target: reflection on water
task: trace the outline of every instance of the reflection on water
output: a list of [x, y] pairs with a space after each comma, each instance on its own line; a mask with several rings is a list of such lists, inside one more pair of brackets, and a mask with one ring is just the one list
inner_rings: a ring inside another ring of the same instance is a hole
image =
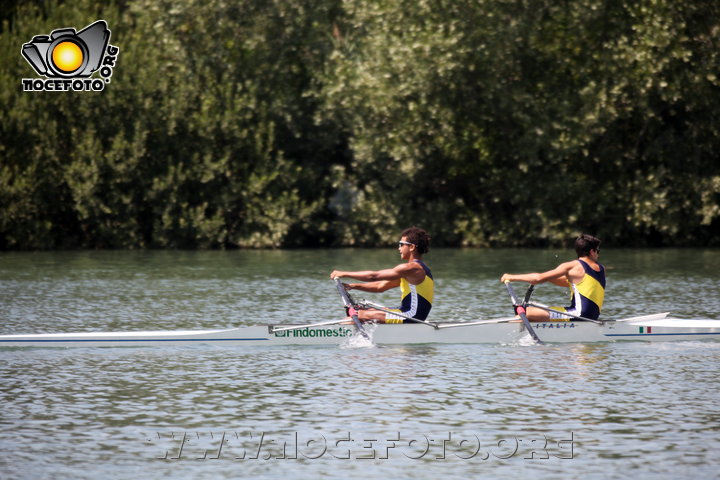
[[[169, 476], [235, 478], [240, 474], [255, 478], [409, 478], [488, 476], [495, 478], [626, 478], [629, 474], [647, 478], [714, 477], [714, 457], [720, 445], [716, 366], [720, 360], [720, 343], [682, 342], [663, 344], [630, 343], [525, 347], [518, 345], [428, 345], [361, 348], [188, 346], [184, 347], [35, 349], [0, 349], [0, 441], [2, 478], [158, 478]], [[327, 274], [333, 267], [378, 268], [397, 261], [394, 250], [278, 252], [79, 252], [0, 255], [0, 331], [9, 332], [199, 328], [294, 320], [315, 322], [343, 312]], [[669, 310], [684, 316], [713, 317], [719, 306], [717, 251], [602, 251], [610, 269], [607, 310], [621, 314]], [[492, 252], [436, 249], [428, 258], [439, 284], [435, 320], [508, 315], [508, 303], [498, 279], [502, 271], [543, 270], [568, 256], [566, 252], [505, 250]], [[562, 294], [544, 285], [537, 292], [547, 303], [562, 300]]]

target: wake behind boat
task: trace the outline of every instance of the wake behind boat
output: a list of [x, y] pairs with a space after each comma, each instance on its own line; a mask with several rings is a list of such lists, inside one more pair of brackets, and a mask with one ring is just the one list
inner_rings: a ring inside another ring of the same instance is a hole
[[[352, 344], [355, 339], [361, 339], [365, 345], [440, 344], [516, 344], [529, 334], [536, 343], [587, 343], [621, 341], [653, 341], [720, 340], [720, 320], [693, 320], [669, 318], [667, 312], [616, 320], [598, 321], [577, 317], [559, 321], [527, 322], [527, 318], [509, 317], [469, 322], [430, 322], [409, 318], [412, 323], [362, 325], [355, 317], [351, 323], [346, 319], [309, 324], [261, 325], [224, 329], [161, 331], [59, 333], [17, 335], [0, 335], [0, 347], [100, 347], [211, 344], [256, 346], [281, 345], [335, 345]], [[376, 305], [354, 301], [337, 280], [343, 304], [352, 317], [358, 309]], [[540, 304], [529, 303], [532, 287], [528, 289], [522, 304], [508, 285], [516, 312], [522, 317], [527, 304], [546, 308]]]

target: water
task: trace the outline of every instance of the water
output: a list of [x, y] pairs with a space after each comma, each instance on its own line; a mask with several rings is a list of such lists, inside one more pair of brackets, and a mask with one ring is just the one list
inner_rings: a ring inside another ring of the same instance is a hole
[[[291, 347], [166, 346], [135, 348], [0, 349], [0, 477], [5, 478], [369, 478], [618, 478], [718, 478], [716, 456], [720, 446], [720, 409], [717, 390], [720, 342], [640, 343], [584, 345], [436, 345], [363, 348]], [[398, 261], [394, 249], [248, 252], [81, 252], [0, 254], [0, 333], [70, 332], [75, 331], [210, 328], [270, 322], [325, 320], [341, 314], [342, 308], [328, 276], [333, 268], [352, 269], [383, 268]], [[688, 318], [716, 318], [720, 305], [720, 251], [711, 250], [603, 250], [602, 259], [608, 269], [607, 317], [666, 311]], [[438, 288], [433, 320], [503, 317], [510, 313], [505, 291], [498, 279], [502, 273], [547, 269], [572, 256], [570, 252], [543, 250], [434, 250], [428, 257]], [[535, 295], [546, 303], [565, 303], [561, 289], [540, 285]], [[372, 299], [394, 305], [396, 294], [385, 293]]]

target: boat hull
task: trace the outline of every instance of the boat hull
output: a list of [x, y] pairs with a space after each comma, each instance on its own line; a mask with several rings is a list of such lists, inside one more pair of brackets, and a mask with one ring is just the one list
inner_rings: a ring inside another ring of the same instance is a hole
[[[353, 325], [303, 326], [289, 330], [277, 331], [277, 327], [287, 327], [291, 325], [261, 325], [228, 329], [171, 331], [64, 333], [25, 335], [0, 335], [0, 347], [99, 347], [208, 344], [256, 346], [281, 345], [351, 345], [361, 339]], [[612, 321], [599, 324], [581, 321], [543, 322], [532, 324], [541, 340], [547, 343], [587, 343], [621, 341], [654, 341], [720, 340], [720, 320], [686, 320], [670, 318], [663, 318], [655, 320], [623, 321]], [[522, 341], [528, 335], [521, 321], [468, 325], [460, 323], [441, 323], [442, 328], [434, 329], [427, 325], [413, 324], [388, 324], [367, 326], [374, 344], [514, 344]]]

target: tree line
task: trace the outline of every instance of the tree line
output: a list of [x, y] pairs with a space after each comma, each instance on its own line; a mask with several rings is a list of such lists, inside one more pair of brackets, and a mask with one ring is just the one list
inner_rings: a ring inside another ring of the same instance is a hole
[[[565, 244], [580, 232], [591, 233], [616, 246], [720, 245], [720, 5], [714, 0], [620, 0], [616, 2], [537, 0], [211, 0], [13, 1], [0, 15], [0, 250], [71, 248], [271, 248], [386, 245], [405, 226], [417, 225], [429, 230], [435, 246], [541, 246]], [[99, 19], [106, 19], [119, 52], [111, 80], [101, 92], [23, 92], [20, 79], [38, 77], [19, 51], [31, 38], [65, 27], [82, 28]]]

